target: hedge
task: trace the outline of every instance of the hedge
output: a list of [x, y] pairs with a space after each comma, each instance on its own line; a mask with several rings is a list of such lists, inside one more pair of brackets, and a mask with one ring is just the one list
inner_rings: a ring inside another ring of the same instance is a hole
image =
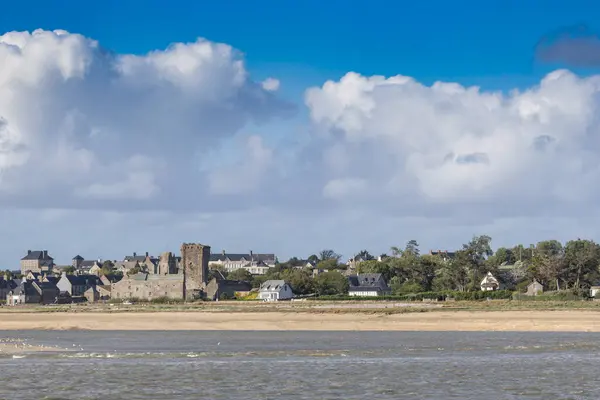
[[469, 300], [473, 301], [491, 299], [512, 299], [513, 291], [503, 290], [499, 291], [480, 291], [464, 292], [454, 291], [432, 292], [426, 292], [402, 295], [387, 295], [374, 297], [352, 296], [345, 295], [321, 296], [312, 299], [317, 300], [352, 300], [356, 301], [379, 300], [415, 301], [430, 300], [444, 300], [448, 299], [463, 300]]

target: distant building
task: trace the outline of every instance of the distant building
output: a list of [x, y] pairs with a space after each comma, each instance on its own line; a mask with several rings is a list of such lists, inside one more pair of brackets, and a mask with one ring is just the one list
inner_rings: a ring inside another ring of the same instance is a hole
[[266, 301], [271, 301], [288, 300], [292, 298], [293, 294], [292, 289], [289, 284], [282, 280], [268, 280], [261, 285], [259, 291], [258, 299]]
[[250, 293], [252, 286], [249, 282], [213, 278], [207, 285], [206, 292], [206, 298], [212, 300], [218, 300], [225, 294], [230, 300], [238, 296], [244, 296]]
[[82, 256], [78, 255], [72, 259], [72, 265], [75, 269], [76, 274], [81, 275], [86, 275], [91, 274], [98, 275], [102, 267], [102, 263], [101, 260], [85, 260]]
[[236, 253], [227, 253], [223, 250], [220, 254], [210, 254], [209, 267], [213, 268], [217, 266], [222, 266], [228, 272], [232, 272], [239, 269], [245, 269], [253, 275], [262, 275], [266, 274], [268, 270], [276, 265], [277, 259], [274, 254], [253, 253], [251, 250], [248, 254]]
[[375, 297], [389, 294], [391, 291], [384, 279], [382, 274], [376, 273], [366, 273], [364, 274], [353, 275], [348, 277], [349, 286], [348, 295], [351, 296], [356, 296]]
[[22, 280], [19, 286], [16, 287], [7, 294], [6, 299], [7, 304], [13, 306], [19, 304], [50, 304], [55, 302], [58, 298], [59, 292], [56, 286], [48, 282], [43, 282]]
[[12, 279], [7, 277], [9, 276], [5, 276], [1, 278], [0, 279], [0, 299], [6, 299], [9, 292], [12, 291], [21, 284], [21, 280], [19, 279]]
[[439, 256], [442, 260], [447, 261], [454, 259], [456, 255], [456, 252], [449, 251], [445, 250], [438, 250], [436, 251], [430, 250], [429, 254], [433, 256]]
[[533, 282], [528, 285], [526, 294], [530, 296], [535, 296], [539, 294], [539, 293], [543, 293], [543, 285], [539, 283], [535, 278]]
[[491, 272], [488, 272], [486, 276], [483, 279], [480, 284], [480, 287], [482, 291], [494, 291], [499, 289], [500, 287], [500, 282], [495, 278]]
[[[208, 278], [208, 265], [210, 253], [210, 246], [193, 243], [184, 243], [181, 247], [181, 256], [178, 268], [173, 269], [173, 265], [178, 260], [170, 253], [165, 253], [157, 263], [159, 267], [158, 273], [152, 273], [143, 267], [141, 272], [134, 274], [126, 274], [120, 281], [111, 283], [110, 296], [114, 299], [130, 299], [134, 298], [149, 300], [164, 297], [175, 299], [191, 300], [204, 297]], [[139, 266], [139, 261], [131, 256], [123, 262], [123, 269], [127, 263]], [[169, 269], [175, 273], [166, 273]]]
[[126, 256], [123, 262], [137, 262], [142, 269], [146, 272], [150, 274], [158, 274], [158, 267], [159, 259], [155, 257], [151, 256], [146, 251], [145, 255], [138, 255], [134, 252], [132, 256]]
[[48, 255], [47, 250], [42, 250], [34, 251], [28, 250], [28, 253], [21, 260], [21, 273], [24, 275], [29, 271], [36, 273], [51, 272], [54, 265], [54, 261], [52, 257]]
[[63, 272], [61, 277], [56, 286], [57, 286], [61, 294], [65, 294], [71, 297], [79, 297], [84, 296], [85, 292], [90, 288], [102, 285], [102, 282], [97, 275], [68, 275]]

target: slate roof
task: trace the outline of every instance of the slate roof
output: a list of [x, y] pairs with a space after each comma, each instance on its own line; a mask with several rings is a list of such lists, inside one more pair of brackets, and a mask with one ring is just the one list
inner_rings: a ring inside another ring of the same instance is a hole
[[87, 285], [101, 285], [102, 283], [99, 278], [95, 275], [66, 275], [66, 277], [72, 285], [82, 286]]
[[248, 252], [247, 254], [241, 253], [216, 253], [210, 255], [209, 261], [224, 261], [228, 259], [234, 262], [242, 261], [242, 259], [248, 261], [269, 262], [275, 262], [276, 258], [274, 254], [258, 253], [250, 255]]
[[353, 275], [348, 277], [350, 291], [372, 291], [375, 289], [386, 292], [390, 290], [381, 274], [377, 273], [368, 273], [364, 274]]
[[457, 252], [445, 251], [439, 250], [437, 251], [430, 251], [430, 255], [434, 255], [434, 256], [438, 255], [442, 257], [446, 257], [451, 259], [455, 257], [456, 253]]
[[35, 283], [40, 289], [44, 291], [47, 290], [52, 290], [57, 291], [58, 289], [56, 285], [54, 283], [50, 282], [35, 282]]
[[7, 279], [9, 280], [0, 279], [0, 289], [13, 289], [17, 287], [21, 284], [21, 281], [18, 279]]
[[49, 282], [54, 284], [55, 286], [61, 278], [54, 276], [46, 276], [45, 280], [46, 279]]
[[28, 254], [20, 260], [53, 260], [52, 256], [51, 258], [46, 252], [46, 258], [44, 258], [44, 251], [28, 251]]
[[82, 256], [78, 255], [77, 255], [71, 260], [84, 260], [84, 258]]
[[40, 294], [35, 288], [32, 283], [27, 281], [22, 281], [19, 286], [15, 287], [12, 291], [14, 295], [19, 295], [22, 293], [26, 295], [27, 296], [39, 296]]
[[286, 285], [286, 282], [283, 280], [268, 280], [263, 283], [260, 287], [260, 291], [267, 291], [271, 292], [278, 291]]

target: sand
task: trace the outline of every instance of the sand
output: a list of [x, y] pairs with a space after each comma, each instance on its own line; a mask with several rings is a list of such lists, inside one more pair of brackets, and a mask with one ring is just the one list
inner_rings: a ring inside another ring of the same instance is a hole
[[596, 311], [566, 310], [564, 311], [457, 311], [419, 312], [399, 314], [371, 313], [323, 313], [273, 312], [141, 312], [111, 313], [95, 312], [57, 313], [15, 312], [0, 314], [0, 330], [200, 330], [300, 330], [383, 331], [549, 331], [600, 332], [600, 314]]

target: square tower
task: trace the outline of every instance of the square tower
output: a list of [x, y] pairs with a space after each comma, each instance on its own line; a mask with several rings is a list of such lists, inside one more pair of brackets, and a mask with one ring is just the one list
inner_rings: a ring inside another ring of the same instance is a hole
[[181, 247], [181, 266], [183, 270], [184, 290], [183, 296], [187, 300], [192, 300], [200, 297], [206, 286], [208, 275], [208, 263], [210, 256], [210, 246], [194, 243], [184, 243]]

